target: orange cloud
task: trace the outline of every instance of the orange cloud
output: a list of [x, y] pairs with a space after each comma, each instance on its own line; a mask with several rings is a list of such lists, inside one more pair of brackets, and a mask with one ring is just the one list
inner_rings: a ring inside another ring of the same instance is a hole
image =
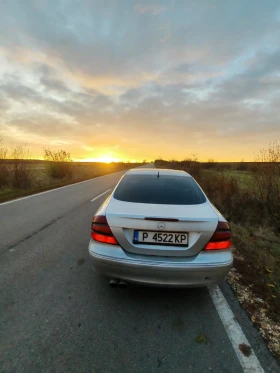
[[166, 10], [167, 8], [167, 7], [160, 5], [152, 4], [148, 5], [140, 4], [136, 4], [135, 7], [135, 9], [138, 13], [143, 14], [149, 13], [155, 16], [156, 15], [157, 15], [161, 12]]
[[117, 95], [125, 92], [125, 90], [138, 87], [143, 84], [149, 81], [156, 81], [157, 75], [146, 72], [142, 72], [138, 74], [132, 75], [123, 76], [123, 77], [115, 75], [101, 76], [92, 75], [78, 69], [70, 73], [70, 71], [65, 69], [64, 73], [66, 77], [77, 83], [84, 88], [88, 88], [93, 89], [101, 93], [108, 95]]

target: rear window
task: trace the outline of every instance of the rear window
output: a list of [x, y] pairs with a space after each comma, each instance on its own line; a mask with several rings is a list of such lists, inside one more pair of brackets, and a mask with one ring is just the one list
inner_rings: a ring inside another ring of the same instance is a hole
[[121, 181], [114, 194], [114, 198], [121, 201], [140, 203], [157, 204], [180, 205], [188, 205], [201, 204], [206, 202], [206, 198], [192, 177], [164, 175], [158, 177], [157, 175], [127, 175]]

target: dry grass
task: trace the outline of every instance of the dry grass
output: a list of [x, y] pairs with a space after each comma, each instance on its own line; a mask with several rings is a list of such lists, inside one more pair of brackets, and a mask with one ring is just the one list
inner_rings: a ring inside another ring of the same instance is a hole
[[0, 202], [46, 190], [74, 183], [115, 172], [139, 166], [141, 164], [125, 163], [86, 163], [72, 162], [70, 153], [62, 149], [58, 150], [44, 149], [44, 161], [33, 160], [30, 149], [26, 145], [21, 144], [10, 147], [5, 146], [0, 138]]
[[[70, 164], [72, 176], [56, 177], [52, 177], [49, 172], [48, 163], [45, 161], [34, 161], [30, 160], [25, 162], [25, 165], [32, 169], [33, 175], [32, 183], [29, 188], [25, 189], [19, 188], [14, 188], [13, 184], [5, 185], [0, 186], [0, 202], [2, 202], [47, 190], [67, 185], [112, 173], [135, 167], [139, 166], [139, 164], [125, 163], [113, 163], [109, 164], [103, 163], [89, 163], [71, 162]], [[14, 169], [15, 160], [7, 160], [5, 162], [5, 166], [10, 172]]]
[[[280, 301], [279, 297], [280, 291], [280, 285], [279, 281], [280, 277], [280, 255], [272, 248], [271, 244], [274, 240], [275, 244], [279, 238], [274, 233], [267, 228], [251, 229], [245, 228], [239, 225], [231, 223], [235, 247], [235, 251], [234, 266], [239, 273], [242, 274], [242, 278], [241, 283], [246, 286], [250, 286], [251, 290], [255, 295], [263, 300], [270, 308], [269, 316], [276, 322], [280, 322]], [[261, 237], [265, 237], [265, 239], [259, 238]]]

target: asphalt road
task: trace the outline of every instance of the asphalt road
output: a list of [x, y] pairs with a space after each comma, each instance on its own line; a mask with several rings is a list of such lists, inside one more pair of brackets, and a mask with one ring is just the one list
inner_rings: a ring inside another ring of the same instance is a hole
[[[90, 264], [87, 251], [92, 217], [108, 193], [92, 202], [90, 201], [114, 186], [124, 172], [120, 172], [42, 194], [0, 205], [0, 372], [89, 372], [93, 373], [114, 372], [173, 372], [216, 372], [244, 372], [223, 324], [207, 289], [178, 290], [131, 287], [125, 290], [109, 288], [108, 281], [95, 274]], [[222, 285], [221, 289], [265, 372], [280, 372], [279, 367], [234, 297], [227, 285]], [[203, 334], [207, 337], [201, 344], [196, 340]]]

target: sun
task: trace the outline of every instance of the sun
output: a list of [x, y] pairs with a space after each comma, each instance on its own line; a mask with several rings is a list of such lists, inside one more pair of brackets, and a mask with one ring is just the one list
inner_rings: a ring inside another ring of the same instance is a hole
[[107, 154], [106, 155], [102, 155], [98, 157], [92, 158], [88, 158], [81, 160], [84, 162], [99, 162], [106, 163], [118, 162], [122, 161], [118, 158], [111, 156], [113, 155]]
[[106, 155], [96, 158], [96, 161], [99, 162], [108, 163], [117, 162], [121, 161], [117, 158], [112, 157], [114, 156], [109, 155]]

